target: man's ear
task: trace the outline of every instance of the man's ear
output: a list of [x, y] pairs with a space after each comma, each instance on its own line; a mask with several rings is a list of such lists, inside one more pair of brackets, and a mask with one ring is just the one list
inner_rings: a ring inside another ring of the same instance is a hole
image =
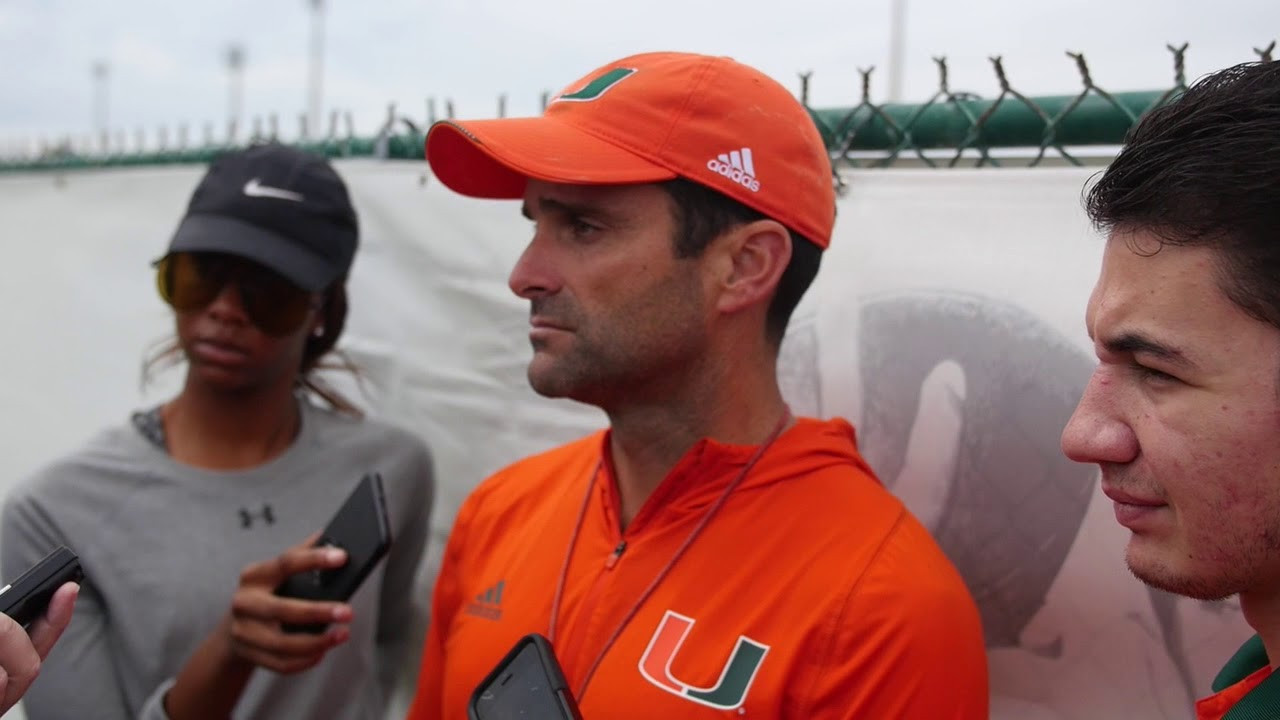
[[754, 305], [768, 302], [772, 298], [779, 280], [790, 261], [792, 249], [790, 234], [784, 226], [774, 220], [763, 219], [732, 228], [722, 239], [721, 249], [724, 255], [719, 266], [722, 271], [718, 279], [717, 307], [721, 312], [732, 313]]

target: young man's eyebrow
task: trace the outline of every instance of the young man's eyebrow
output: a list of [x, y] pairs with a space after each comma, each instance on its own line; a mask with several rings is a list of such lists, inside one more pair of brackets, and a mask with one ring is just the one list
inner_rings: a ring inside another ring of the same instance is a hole
[[1118, 354], [1142, 354], [1152, 356], [1173, 365], [1188, 368], [1194, 368], [1195, 364], [1178, 348], [1158, 341], [1140, 333], [1134, 332], [1128, 332], [1103, 341], [1103, 346], [1110, 352]]

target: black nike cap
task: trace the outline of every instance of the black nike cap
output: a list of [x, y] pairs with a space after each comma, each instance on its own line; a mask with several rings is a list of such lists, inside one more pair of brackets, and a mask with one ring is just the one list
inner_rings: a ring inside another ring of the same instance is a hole
[[274, 270], [303, 289], [318, 293], [349, 272], [358, 243], [358, 219], [343, 180], [323, 157], [271, 142], [224, 154], [213, 161], [192, 196], [186, 213], [172, 239], [167, 252], [217, 252], [239, 256]]

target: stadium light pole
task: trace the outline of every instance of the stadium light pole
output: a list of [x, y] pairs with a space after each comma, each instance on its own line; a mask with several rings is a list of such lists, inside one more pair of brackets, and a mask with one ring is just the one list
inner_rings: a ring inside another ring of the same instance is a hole
[[907, 0], [890, 0], [891, 4], [888, 77], [889, 86], [887, 100], [891, 102], [901, 102], [902, 90], [902, 70], [904, 59], [906, 7]]
[[229, 75], [228, 121], [229, 133], [229, 140], [234, 142], [234, 135], [240, 123], [242, 113], [243, 95], [243, 74], [246, 57], [244, 47], [238, 44], [233, 44], [228, 47], [225, 57]]
[[307, 125], [311, 132], [317, 134], [321, 122], [322, 102], [324, 38], [324, 15], [325, 9], [323, 0], [308, 0], [312, 15], [310, 46], [310, 56]]
[[108, 100], [109, 84], [109, 64], [104, 61], [96, 61], [92, 67], [92, 74], [94, 82], [94, 96], [93, 119], [94, 128], [99, 135], [104, 149], [107, 143], [107, 135], [109, 131], [109, 105]]

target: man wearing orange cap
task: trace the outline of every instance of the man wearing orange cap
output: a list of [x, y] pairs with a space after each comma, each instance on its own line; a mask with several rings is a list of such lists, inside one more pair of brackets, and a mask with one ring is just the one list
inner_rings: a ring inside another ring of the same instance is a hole
[[881, 486], [858, 452], [849, 423], [792, 417], [775, 380], [778, 349], [791, 312], [815, 276], [834, 223], [834, 196], [826, 148], [805, 109], [777, 82], [727, 58], [659, 52], [625, 58], [592, 72], [557, 96], [540, 118], [437, 123], [429, 132], [425, 154], [436, 176], [454, 191], [475, 197], [521, 199], [534, 234], [510, 275], [511, 290], [531, 303], [529, 382], [538, 393], [598, 405], [610, 418], [610, 429], [519, 462], [481, 483], [458, 512], [434, 592], [432, 620], [411, 719], [463, 718], [472, 691], [519, 638], [534, 631], [548, 636], [586, 720], [644, 718], [987, 718], [987, 672], [979, 614], [960, 577], [920, 523]]

